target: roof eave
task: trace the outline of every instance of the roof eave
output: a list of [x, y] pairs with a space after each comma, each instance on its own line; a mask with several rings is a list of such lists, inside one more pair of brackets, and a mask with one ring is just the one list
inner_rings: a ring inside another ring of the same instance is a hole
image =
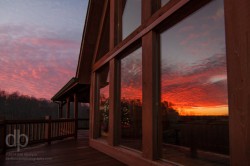
[[89, 18], [89, 14], [90, 8], [91, 0], [89, 0], [87, 11], [86, 15], [85, 22], [83, 30], [81, 45], [80, 51], [79, 55], [77, 68], [76, 71], [76, 76], [74, 77], [79, 78], [79, 73], [80, 67], [82, 56], [82, 52], [84, 44], [85, 39], [85, 35], [86, 31]]
[[59, 98], [66, 93], [71, 89], [78, 84], [78, 79], [75, 77], [74, 77], [70, 79], [69, 82], [64, 85], [51, 99], [53, 101], [57, 101], [58, 99]]

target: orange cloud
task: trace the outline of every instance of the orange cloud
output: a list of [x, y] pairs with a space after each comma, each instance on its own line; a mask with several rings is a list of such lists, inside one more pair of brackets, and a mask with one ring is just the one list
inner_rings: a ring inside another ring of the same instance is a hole
[[[182, 67], [180, 71], [178, 66], [173, 66], [169, 68], [162, 70], [161, 85], [162, 91], [161, 89], [162, 102], [165, 101], [172, 103], [174, 109], [175, 109], [182, 115], [228, 115], [227, 86], [226, 65], [225, 58], [225, 54], [217, 54], [204, 60], [196, 65]], [[142, 88], [141, 71], [136, 74], [131, 74], [131, 66], [132, 62], [128, 61], [122, 70], [121, 98], [132, 99], [142, 99]], [[140, 63], [136, 63], [136, 66], [140, 66]], [[137, 69], [139, 67], [134, 67]]]

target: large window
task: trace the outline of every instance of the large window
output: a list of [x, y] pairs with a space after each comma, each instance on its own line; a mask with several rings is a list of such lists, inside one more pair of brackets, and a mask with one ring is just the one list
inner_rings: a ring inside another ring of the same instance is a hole
[[120, 105], [121, 125], [121, 145], [123, 145], [134, 149], [141, 150], [142, 144], [142, 52], [141, 48], [139, 48], [121, 60], [121, 97], [120, 101], [121, 101]]
[[[224, 14], [224, 8], [222, 0], [211, 1], [211, 2], [174, 26], [160, 34], [161, 72], [161, 104], [162, 126], [162, 158], [182, 164], [199, 165], [203, 165], [207, 163], [222, 164], [228, 164], [226, 159], [229, 154], [228, 107], [226, 62], [225, 45]], [[208, 156], [212, 153], [220, 153], [222, 157], [217, 159]]]
[[106, 139], [108, 135], [109, 123], [109, 79], [108, 75], [109, 71], [109, 67], [108, 66], [104, 66], [98, 73], [97, 71], [97, 78], [98, 96], [99, 102], [98, 106], [99, 128], [99, 136], [102, 138]]
[[134, 31], [141, 23], [141, 0], [121, 0], [121, 4], [122, 20], [122, 39], [124, 39]]

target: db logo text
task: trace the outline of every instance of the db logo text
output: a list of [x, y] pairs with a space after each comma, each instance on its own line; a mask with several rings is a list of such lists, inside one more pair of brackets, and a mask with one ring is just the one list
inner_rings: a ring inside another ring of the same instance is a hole
[[[17, 151], [19, 152], [21, 147], [22, 148], [23, 148], [27, 146], [28, 144], [28, 140], [29, 142], [28, 136], [24, 134], [20, 134], [20, 130], [14, 130], [14, 134], [8, 134], [6, 137], [5, 142], [8, 147], [17, 147]], [[11, 144], [9, 140], [12, 138], [13, 139], [13, 143]], [[22, 136], [24, 141], [25, 140], [24, 142], [23, 140], [21, 144], [21, 140]]]

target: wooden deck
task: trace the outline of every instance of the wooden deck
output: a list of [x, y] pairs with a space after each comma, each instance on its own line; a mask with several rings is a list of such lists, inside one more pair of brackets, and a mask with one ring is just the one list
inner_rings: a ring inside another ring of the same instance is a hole
[[92, 148], [88, 144], [88, 131], [78, 130], [78, 140], [72, 139], [72, 138], [54, 142], [50, 145], [45, 144], [27, 148], [23, 149], [19, 152], [15, 150], [8, 151], [5, 156], [0, 156], [0, 165], [3, 166], [45, 166], [67, 166], [71, 165], [78, 166], [95, 166], [102, 165], [117, 166], [121, 166], [126, 165]]

